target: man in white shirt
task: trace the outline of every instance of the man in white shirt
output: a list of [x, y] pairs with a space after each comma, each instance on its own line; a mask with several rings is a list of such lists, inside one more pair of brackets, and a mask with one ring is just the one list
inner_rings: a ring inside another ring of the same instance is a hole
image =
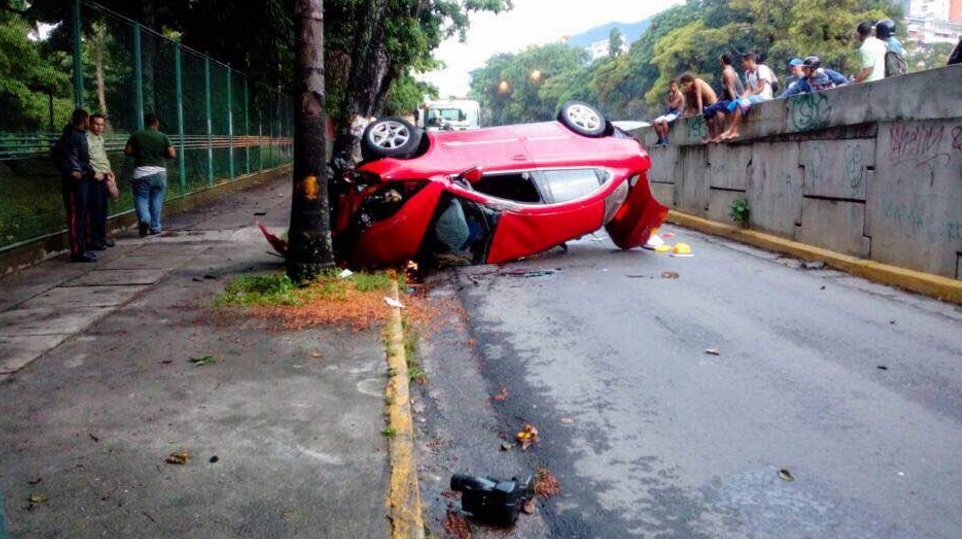
[[880, 81], [885, 78], [885, 56], [888, 49], [887, 45], [881, 40], [872, 35], [873, 29], [873, 24], [869, 22], [861, 22], [857, 28], [857, 35], [859, 40], [862, 44], [859, 50], [860, 54], [862, 70], [853, 78], [855, 83]]
[[755, 104], [773, 99], [773, 83], [775, 79], [774, 74], [768, 66], [757, 63], [757, 56], [753, 53], [745, 53], [742, 58], [742, 64], [745, 69], [746, 87], [745, 91], [740, 98], [731, 102], [728, 109], [733, 114], [731, 126], [719, 137], [723, 141], [729, 141], [739, 138], [740, 124], [743, 118]]

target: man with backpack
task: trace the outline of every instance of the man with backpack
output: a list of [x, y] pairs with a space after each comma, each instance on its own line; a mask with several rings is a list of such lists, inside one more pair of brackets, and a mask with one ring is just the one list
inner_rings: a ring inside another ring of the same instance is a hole
[[875, 30], [876, 37], [886, 45], [887, 49], [884, 62], [885, 68], [885, 77], [897, 76], [907, 74], [907, 63], [905, 59], [905, 53], [904, 49], [899, 41], [895, 36], [896, 26], [895, 22], [890, 19], [883, 19], [876, 23]]
[[803, 93], [814, 93], [847, 85], [848, 81], [842, 74], [830, 69], [822, 67], [819, 57], [814, 56], [809, 56], [804, 59], [802, 66], [803, 77], [779, 96], [779, 100]]
[[71, 123], [65, 127], [61, 136], [53, 147], [53, 160], [61, 174], [63, 195], [69, 234], [70, 258], [71, 262], [93, 262], [97, 260], [96, 256], [86, 250], [89, 196], [94, 173], [90, 161], [86, 132], [89, 115], [84, 109], [76, 109], [72, 115]]

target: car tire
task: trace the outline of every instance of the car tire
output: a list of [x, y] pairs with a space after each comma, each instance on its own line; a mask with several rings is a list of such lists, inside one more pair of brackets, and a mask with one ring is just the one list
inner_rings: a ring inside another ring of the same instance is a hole
[[416, 151], [420, 142], [420, 132], [409, 122], [401, 118], [387, 117], [372, 122], [364, 131], [361, 140], [361, 149], [365, 160], [371, 160], [389, 157], [402, 159], [411, 157]]
[[558, 121], [572, 131], [580, 135], [588, 137], [600, 137], [606, 134], [608, 130], [608, 123], [601, 112], [596, 108], [586, 103], [575, 101], [569, 101], [563, 105], [558, 115]]

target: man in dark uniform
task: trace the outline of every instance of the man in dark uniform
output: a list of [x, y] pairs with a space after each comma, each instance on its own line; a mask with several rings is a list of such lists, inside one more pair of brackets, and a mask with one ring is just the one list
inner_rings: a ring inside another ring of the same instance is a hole
[[97, 260], [95, 255], [86, 251], [86, 238], [88, 222], [88, 211], [90, 184], [93, 179], [93, 171], [90, 162], [86, 132], [89, 116], [85, 110], [77, 109], [73, 112], [71, 124], [66, 126], [54, 149], [54, 157], [62, 177], [62, 188], [69, 234], [70, 250], [70, 258], [72, 262], [92, 262]]

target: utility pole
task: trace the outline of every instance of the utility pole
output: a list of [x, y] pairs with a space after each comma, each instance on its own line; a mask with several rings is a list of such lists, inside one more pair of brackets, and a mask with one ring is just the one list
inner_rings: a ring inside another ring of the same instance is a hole
[[287, 261], [287, 275], [295, 282], [307, 282], [334, 265], [333, 248], [330, 231], [330, 216], [328, 198], [328, 180], [325, 151], [325, 131], [326, 115], [324, 110], [325, 96], [323, 30], [323, 0], [296, 0], [294, 13], [297, 30], [296, 57], [296, 92], [293, 173], [293, 192]]

